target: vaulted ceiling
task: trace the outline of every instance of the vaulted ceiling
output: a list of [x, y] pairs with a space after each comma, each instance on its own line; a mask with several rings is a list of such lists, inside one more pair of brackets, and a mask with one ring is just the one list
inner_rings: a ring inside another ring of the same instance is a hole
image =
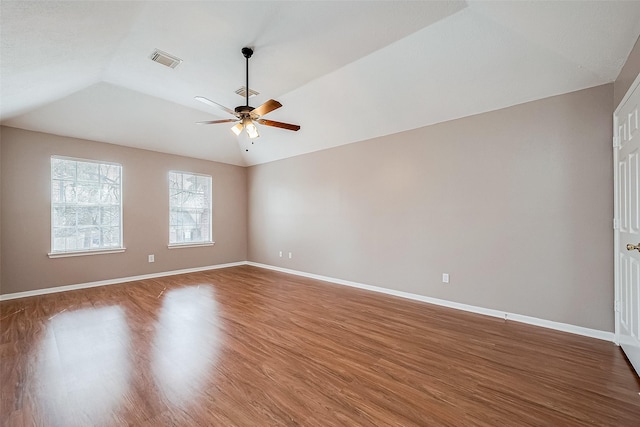
[[[640, 33], [640, 1], [567, 2], [409, 1], [188, 1], [1, 1], [0, 6], [0, 121], [3, 125], [240, 165], [254, 165], [548, 97], [614, 81]], [[244, 133], [236, 137], [228, 124], [197, 126], [196, 121], [228, 118], [224, 112], [193, 100], [200, 95], [232, 108], [245, 102], [234, 91], [245, 84], [245, 60], [240, 51], [246, 45], [256, 50], [250, 62], [250, 87], [260, 93], [250, 101], [254, 107], [273, 97], [284, 105], [267, 118], [302, 125], [298, 132], [260, 126], [261, 137], [252, 145]], [[150, 56], [158, 48], [184, 60], [175, 70], [153, 62]]]

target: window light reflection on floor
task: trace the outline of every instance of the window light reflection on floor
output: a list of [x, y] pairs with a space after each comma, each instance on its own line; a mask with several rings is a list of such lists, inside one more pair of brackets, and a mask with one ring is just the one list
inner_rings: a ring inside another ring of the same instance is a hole
[[117, 305], [97, 308], [85, 309], [63, 312], [51, 318], [47, 325], [44, 338], [35, 355], [34, 395], [36, 399], [36, 404], [42, 406], [43, 412], [54, 418], [46, 421], [52, 425], [77, 425], [79, 420], [88, 425], [102, 424], [107, 425], [114, 422], [113, 416], [119, 408], [128, 389], [131, 372], [130, 347], [130, 334], [123, 309]]
[[153, 342], [151, 367], [156, 384], [168, 402], [179, 407], [183, 407], [194, 402], [202, 391], [206, 381], [210, 379], [210, 372], [218, 357], [220, 340], [218, 309], [213, 287], [209, 285], [198, 285], [172, 290], [164, 295]]

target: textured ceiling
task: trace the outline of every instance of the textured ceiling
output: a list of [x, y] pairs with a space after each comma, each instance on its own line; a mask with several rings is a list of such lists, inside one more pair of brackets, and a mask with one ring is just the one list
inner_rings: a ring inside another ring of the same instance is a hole
[[[1, 1], [0, 8], [0, 118], [4, 125], [241, 165], [253, 165], [432, 124], [611, 82], [616, 78], [640, 32], [640, 2], [549, 2], [533, 1], [505, 2], [347, 1], [335, 2], [101, 1]], [[245, 61], [240, 51], [243, 46], [253, 46], [255, 53], [250, 63], [250, 86], [261, 93], [250, 101], [254, 107], [273, 97], [285, 105], [266, 118], [302, 125], [299, 133], [260, 126], [261, 136], [252, 146], [244, 135], [235, 137], [228, 124], [199, 126], [194, 121], [227, 118], [224, 113], [192, 99], [198, 94], [232, 108], [245, 102], [233, 92], [244, 84]], [[166, 68], [148, 59], [155, 47], [185, 60], [177, 69]]]

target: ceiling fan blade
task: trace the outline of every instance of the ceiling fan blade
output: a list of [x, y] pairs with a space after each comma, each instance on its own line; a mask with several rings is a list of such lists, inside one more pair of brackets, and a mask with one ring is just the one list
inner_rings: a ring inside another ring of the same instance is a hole
[[232, 115], [236, 116], [236, 115], [235, 111], [222, 105], [201, 96], [196, 96], [195, 99], [208, 105], [211, 106], [221, 109], [226, 112]]
[[205, 121], [195, 122], [198, 124], [215, 124], [232, 122], [236, 122], [238, 120], [234, 119], [223, 119], [221, 120]]
[[258, 107], [253, 110], [252, 109], [252, 114], [255, 114], [259, 116], [263, 116], [274, 110], [279, 108], [283, 105], [276, 100], [270, 99]]
[[300, 126], [281, 122], [263, 119], [258, 119], [257, 122], [264, 125], [269, 126], [281, 128], [294, 131], [298, 131], [300, 128]]

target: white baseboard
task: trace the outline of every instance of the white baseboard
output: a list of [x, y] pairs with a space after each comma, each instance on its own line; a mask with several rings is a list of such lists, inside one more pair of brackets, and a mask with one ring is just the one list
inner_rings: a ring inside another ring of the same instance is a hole
[[486, 308], [439, 299], [401, 291], [344, 280], [269, 265], [252, 262], [247, 262], [248, 265], [319, 280], [342, 285], [373, 291], [432, 304], [490, 316], [565, 332], [608, 341], [614, 342], [614, 333], [558, 322], [533, 317]]
[[614, 333], [598, 330], [512, 313], [465, 304], [425, 296], [391, 289], [375, 286], [309, 273], [259, 263], [244, 261], [170, 271], [127, 277], [64, 286], [0, 295], [0, 301], [88, 288], [122, 283], [181, 274], [245, 265], [249, 265], [290, 274], [386, 294], [437, 305], [518, 322], [603, 340], [614, 342]]
[[29, 291], [0, 295], [0, 301], [48, 294], [88, 288], [122, 283], [155, 278], [197, 272], [237, 266], [246, 265], [246, 261], [222, 264], [200, 267], [161, 272], [135, 276], [118, 278], [92, 282], [47, 288]]

